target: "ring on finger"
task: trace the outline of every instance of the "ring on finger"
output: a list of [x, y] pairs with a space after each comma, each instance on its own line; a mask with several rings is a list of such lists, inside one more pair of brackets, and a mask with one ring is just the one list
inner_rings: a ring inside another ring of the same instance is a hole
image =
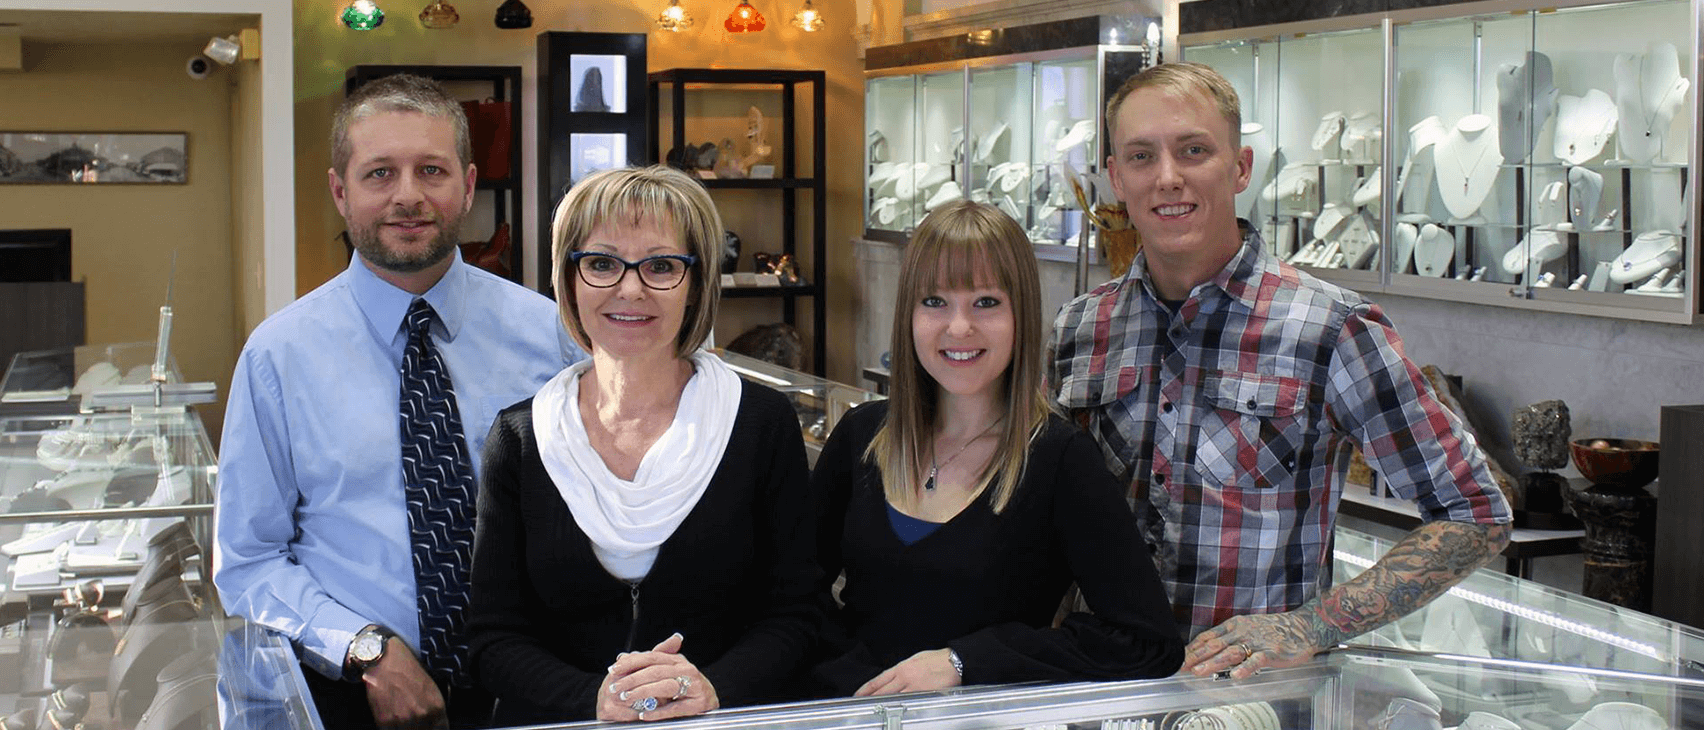
[[1236, 645], [1243, 651], [1245, 661], [1253, 656], [1255, 652], [1252, 650], [1246, 642], [1240, 642]]
[[634, 701], [630, 706], [635, 711], [641, 713], [653, 711], [657, 709], [658, 705], [658, 700], [654, 697], [645, 697]]
[[678, 700], [686, 696], [692, 686], [692, 682], [690, 678], [685, 676], [676, 676], [674, 678], [678, 685], [677, 693], [670, 699]]

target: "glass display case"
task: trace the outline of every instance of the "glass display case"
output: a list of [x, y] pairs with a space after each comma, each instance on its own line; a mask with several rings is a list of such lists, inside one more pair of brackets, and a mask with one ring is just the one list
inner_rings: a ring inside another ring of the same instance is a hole
[[[155, 342], [145, 342], [84, 346], [17, 353], [0, 379], [0, 414], [24, 412], [41, 413], [76, 413], [82, 396], [101, 388], [119, 385], [134, 385], [148, 382], [156, 353]], [[169, 362], [168, 372], [175, 383], [177, 370], [175, 362]]]
[[[1094, 184], [1104, 159], [1100, 137], [1101, 78], [1092, 47], [1074, 57], [1055, 60], [978, 59], [947, 70], [889, 69], [869, 72], [866, 100], [867, 148], [866, 182], [867, 236], [876, 240], [901, 240], [931, 210], [964, 198], [997, 206], [1022, 225], [1036, 245], [1077, 246], [1084, 228], [1083, 202], [1093, 205], [1098, 194], [1110, 202], [1108, 186]], [[1070, 182], [1074, 178], [1087, 197], [1079, 198]]]
[[1255, 148], [1255, 176], [1238, 209], [1260, 224], [1276, 254], [1355, 289], [1565, 312], [1692, 323], [1700, 312], [1695, 288], [1696, 229], [1690, 215], [1696, 195], [1698, 0], [1630, 0], [1555, 8], [1527, 2], [1464, 14], [1461, 4], [1286, 23], [1281, 34], [1261, 27], [1180, 35], [1186, 59], [1210, 64], [1230, 78], [1244, 100], [1245, 144]]
[[773, 388], [788, 397], [798, 414], [808, 456], [813, 465], [825, 441], [842, 416], [853, 407], [864, 402], [881, 399], [880, 395], [722, 349], [714, 351], [742, 377]]
[[[1126, 78], [1146, 67], [1152, 55], [1149, 46], [1127, 45], [1157, 20], [1108, 16], [976, 34], [968, 47], [951, 47], [926, 41], [873, 50], [866, 60], [865, 238], [902, 244], [928, 211], [964, 198], [999, 207], [1020, 224], [1039, 249], [1074, 259], [1076, 245], [1094, 241], [1084, 208], [1115, 201], [1102, 173], [1106, 153], [1102, 132], [1104, 99]], [[1083, 45], [1062, 46], [1060, 39], [1075, 39]]]

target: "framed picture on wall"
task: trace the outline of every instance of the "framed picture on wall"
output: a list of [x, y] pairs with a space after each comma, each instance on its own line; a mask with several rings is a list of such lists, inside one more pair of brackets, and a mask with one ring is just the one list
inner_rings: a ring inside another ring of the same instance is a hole
[[153, 132], [131, 133], [105, 132], [22, 132], [0, 131], [0, 184], [183, 184], [187, 182], [187, 133]]

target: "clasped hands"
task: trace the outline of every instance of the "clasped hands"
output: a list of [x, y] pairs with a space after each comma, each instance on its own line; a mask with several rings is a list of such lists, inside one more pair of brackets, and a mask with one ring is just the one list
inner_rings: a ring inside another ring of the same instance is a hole
[[1228, 670], [1235, 679], [1247, 678], [1260, 669], [1289, 667], [1304, 663], [1328, 647], [1317, 646], [1309, 638], [1308, 619], [1300, 612], [1308, 609], [1286, 613], [1236, 616], [1200, 634], [1188, 644], [1180, 672], [1204, 677]]
[[683, 642], [682, 634], [675, 633], [649, 651], [621, 653], [609, 668], [598, 697], [596, 715], [599, 721], [654, 721], [701, 714], [719, 708], [719, 700], [715, 688], [696, 666], [679, 653]]

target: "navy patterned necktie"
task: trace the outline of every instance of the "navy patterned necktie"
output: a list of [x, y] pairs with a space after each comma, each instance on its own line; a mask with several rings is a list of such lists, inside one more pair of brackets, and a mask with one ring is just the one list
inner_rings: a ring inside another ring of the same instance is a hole
[[408, 335], [401, 371], [400, 413], [403, 475], [417, 588], [421, 658], [432, 678], [465, 686], [468, 674], [463, 668], [467, 653], [464, 612], [469, 599], [469, 573], [474, 525], [476, 486], [450, 375], [428, 332], [436, 313], [424, 299], [415, 299], [405, 318]]

